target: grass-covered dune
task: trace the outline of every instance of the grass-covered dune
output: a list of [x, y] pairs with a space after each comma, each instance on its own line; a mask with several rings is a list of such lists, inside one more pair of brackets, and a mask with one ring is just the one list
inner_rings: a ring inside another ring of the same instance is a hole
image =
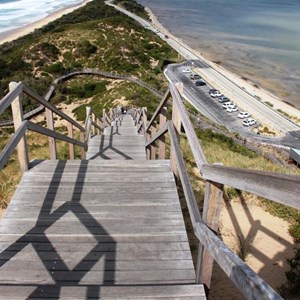
[[[165, 82], [161, 70], [162, 66], [169, 61], [174, 61], [178, 60], [178, 54], [169, 46], [150, 31], [144, 28], [131, 19], [107, 5], [101, 0], [94, 0], [83, 7], [37, 30], [33, 33], [20, 38], [12, 42], [7, 43], [0, 46], [0, 98], [8, 92], [8, 85], [10, 81], [22, 81], [43, 96], [52, 80], [59, 76], [75, 69], [90, 68], [95, 68], [119, 74], [134, 76], [148, 83], [158, 90], [164, 89]], [[57, 92], [54, 101], [63, 101], [68, 95]], [[25, 111], [30, 110], [34, 105], [24, 98]], [[10, 116], [5, 114], [1, 119], [6, 119]], [[95, 85], [102, 79], [96, 78]], [[105, 97], [101, 89], [101, 98]], [[129, 1], [133, 6], [135, 1]], [[149, 93], [145, 92], [145, 99]], [[118, 89], [118, 84], [113, 88]], [[95, 98], [98, 90], [95, 90]], [[136, 94], [135, 89], [131, 93]], [[121, 90], [125, 89], [121, 86]]]

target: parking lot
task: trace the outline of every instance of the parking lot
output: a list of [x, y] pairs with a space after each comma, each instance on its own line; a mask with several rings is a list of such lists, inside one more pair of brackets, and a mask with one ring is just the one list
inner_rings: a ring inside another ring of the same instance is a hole
[[[191, 103], [204, 115], [216, 122], [232, 131], [245, 132], [253, 131], [254, 128], [257, 132], [257, 129], [260, 125], [257, 123], [249, 127], [243, 126], [243, 119], [238, 118], [237, 116], [243, 109], [237, 106], [238, 111], [234, 112], [227, 112], [222, 106], [223, 103], [220, 103], [218, 97], [213, 98], [209, 95], [209, 91], [214, 88], [208, 84], [204, 86], [196, 86], [196, 81], [200, 80], [202, 79], [191, 79], [190, 77], [193, 73], [189, 67], [183, 66], [179, 66], [173, 69], [173, 72], [178, 81], [182, 82], [184, 86], [184, 93], [188, 98]], [[255, 119], [255, 116], [251, 116], [249, 117]]]

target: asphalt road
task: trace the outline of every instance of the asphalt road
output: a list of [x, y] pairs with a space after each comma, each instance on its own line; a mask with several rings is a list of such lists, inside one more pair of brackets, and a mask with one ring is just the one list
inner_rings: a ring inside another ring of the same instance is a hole
[[[218, 102], [218, 98], [213, 98], [208, 94], [208, 90], [215, 87], [208, 84], [205, 86], [195, 86], [195, 80], [190, 79], [190, 73], [183, 73], [183, 69], [188, 68], [186, 63], [183, 64], [175, 64], [171, 65], [165, 70], [165, 74], [169, 81], [176, 83], [182, 82], [184, 87], [183, 92], [184, 98], [189, 102], [202, 114], [214, 122], [224, 126], [230, 131], [239, 133], [240, 135], [258, 141], [256, 142], [280, 145], [287, 147], [291, 147], [300, 148], [300, 141], [297, 136], [293, 136], [293, 132], [288, 132], [279, 137], [270, 137], [258, 134], [252, 130], [261, 125], [259, 122], [255, 125], [251, 127], [246, 127], [242, 125], [242, 120], [237, 117], [238, 113], [244, 110], [237, 105], [240, 111], [229, 113], [226, 110], [222, 108], [222, 104]], [[256, 115], [251, 115], [251, 117], [256, 118]]]
[[239, 86], [210, 65], [208, 61], [201, 57], [195, 55], [193, 50], [178, 40], [171, 37], [166, 38], [165, 35], [152, 26], [152, 24], [136, 15], [111, 3], [111, 0], [107, 0], [106, 4], [110, 5], [139, 22], [143, 26], [157, 34], [160, 38], [164, 40], [175, 50], [193, 64], [193, 70], [202, 77], [214, 88], [218, 89], [226, 96], [236, 103], [241, 111], [248, 111], [258, 122], [267, 127], [280, 133], [282, 138], [272, 138], [254, 135], [251, 129], [243, 127], [240, 120], [236, 121], [235, 116], [221, 111], [219, 103], [207, 96], [207, 90], [202, 87], [197, 87], [173, 65], [168, 68], [165, 73], [169, 80], [175, 82], [182, 82], [184, 85], [184, 97], [188, 99], [202, 113], [215, 122], [223, 125], [232, 131], [236, 131], [245, 136], [254, 138], [262, 142], [273, 143], [290, 147], [294, 147], [300, 149], [300, 126], [294, 123], [265, 104]]

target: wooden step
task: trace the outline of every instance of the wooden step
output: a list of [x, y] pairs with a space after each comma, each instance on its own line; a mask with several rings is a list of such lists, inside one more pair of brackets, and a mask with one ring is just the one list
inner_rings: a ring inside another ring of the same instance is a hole
[[0, 293], [4, 299], [29, 299], [42, 299], [46, 298], [57, 299], [131, 299], [177, 299], [200, 300], [206, 299], [205, 292], [202, 285], [191, 284], [187, 285], [157, 285], [147, 286], [143, 285], [137, 286], [78, 286], [53, 286], [49, 285], [40, 287], [36, 286], [0, 286]]
[[[11, 202], [0, 223], [0, 286], [11, 285], [23, 291], [25, 285], [33, 287], [50, 285], [61, 286], [64, 291], [71, 286], [80, 288], [84, 285], [91, 285], [101, 288], [105, 285], [139, 285], [194, 284], [195, 274], [174, 178], [169, 165], [169, 161], [137, 161], [107, 160], [99, 161], [93, 160], [77, 161], [36, 161], [33, 168], [24, 174]], [[149, 291], [149, 299], [154, 298]], [[46, 292], [45, 297], [51, 297]], [[33, 295], [40, 295], [38, 291]]]

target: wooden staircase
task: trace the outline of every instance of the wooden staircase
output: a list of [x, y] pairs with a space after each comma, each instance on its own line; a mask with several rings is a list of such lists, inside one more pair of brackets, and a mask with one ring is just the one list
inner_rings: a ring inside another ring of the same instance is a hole
[[[0, 223], [0, 299], [205, 299], [204, 287], [209, 290], [214, 261], [247, 299], [282, 299], [279, 295], [222, 242], [217, 235], [225, 185], [295, 208], [300, 209], [300, 176], [209, 164], [177, 88], [174, 84], [170, 84], [151, 118], [147, 120], [146, 108], [132, 109], [132, 115], [118, 116], [117, 109], [103, 110], [101, 114], [88, 106], [84, 126], [78, 123], [21, 82], [9, 84], [10, 91], [0, 102], [0, 115], [11, 106], [15, 131], [0, 153], [0, 170], [6, 167], [12, 154], [17, 150], [18, 158], [22, 179]], [[205, 187], [204, 203], [201, 214], [185, 164], [180, 143], [184, 137], [189, 143], [193, 158]], [[180, 182], [195, 236], [199, 242], [195, 273], [174, 178], [174, 173]], [[28, 130], [47, 136], [51, 160], [29, 162], [26, 134]], [[24, 94], [46, 109], [46, 127], [23, 118], [22, 98]], [[69, 144], [69, 160], [57, 160], [56, 144], [58, 140]], [[66, 122], [67, 133], [56, 130], [54, 114]], [[78, 154], [74, 147], [80, 147], [81, 160], [74, 160]]]
[[0, 299], [144, 299], [206, 299], [203, 285], [195, 285], [195, 273], [185, 227], [173, 174], [168, 160], [146, 160], [144, 136], [138, 135], [131, 116], [127, 115], [119, 118], [104, 130], [104, 135], [91, 138], [87, 156], [90, 160], [46, 161], [35, 161], [33, 167], [25, 173], [0, 224]]
[[145, 148], [145, 139], [144, 135], [139, 135], [133, 119], [131, 115], [127, 114], [119, 117], [119, 118], [112, 122], [111, 126], [107, 126], [101, 136], [100, 135], [92, 137], [89, 144], [87, 155], [87, 159], [125, 159], [144, 160], [146, 159]]

